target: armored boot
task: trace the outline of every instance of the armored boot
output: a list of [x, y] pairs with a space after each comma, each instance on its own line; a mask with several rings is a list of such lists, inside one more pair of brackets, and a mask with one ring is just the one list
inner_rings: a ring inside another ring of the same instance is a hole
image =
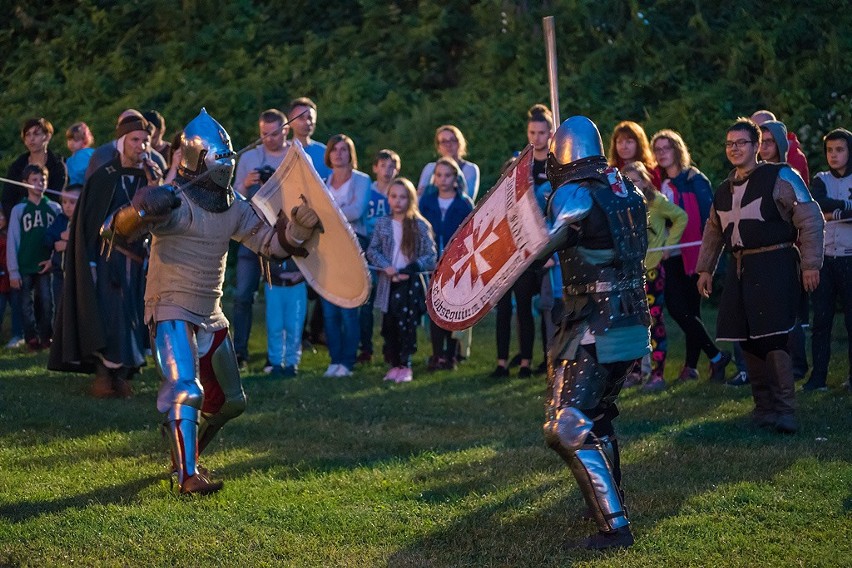
[[213, 352], [208, 355], [213, 373], [208, 379], [216, 381], [220, 387], [224, 396], [224, 402], [213, 412], [200, 412], [200, 416], [198, 432], [198, 453], [201, 454], [225, 424], [243, 413], [246, 407], [246, 400], [230, 337], [226, 337], [221, 345]]
[[792, 357], [785, 350], [773, 350], [767, 354], [766, 365], [769, 369], [772, 376], [770, 380], [770, 386], [773, 397], [776, 420], [774, 424], [776, 431], [789, 434], [796, 433], [798, 426], [795, 415], [795, 379], [793, 373]]
[[747, 351], [743, 351], [755, 406], [752, 412], [752, 419], [755, 425], [761, 428], [771, 428], [775, 426], [777, 418], [773, 401], [773, 395], [770, 386], [771, 379], [768, 375], [767, 363], [755, 355]]
[[601, 549], [630, 547], [634, 542], [620, 492], [613, 473], [613, 466], [600, 440], [596, 440], [582, 446], [579, 450], [575, 451], [573, 457], [568, 463], [595, 522], [599, 529], [598, 533], [580, 541], [566, 543], [565, 546], [571, 548]]

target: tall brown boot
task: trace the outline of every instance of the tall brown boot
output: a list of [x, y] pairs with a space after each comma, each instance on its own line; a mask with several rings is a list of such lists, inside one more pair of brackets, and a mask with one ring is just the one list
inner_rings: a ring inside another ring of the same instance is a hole
[[117, 397], [126, 399], [132, 397], [133, 393], [132, 387], [130, 381], [134, 373], [134, 368], [122, 367], [114, 371], [112, 378], [112, 385]]
[[766, 362], [755, 355], [744, 350], [743, 353], [755, 406], [752, 412], [752, 419], [755, 425], [762, 428], [774, 428], [777, 418], [774, 407], [772, 392], [770, 388]]
[[791, 355], [783, 350], [773, 350], [767, 354], [766, 365], [770, 372], [769, 382], [773, 397], [773, 403], [776, 416], [775, 429], [782, 433], [795, 433], [798, 427], [795, 415], [795, 382], [792, 359]]
[[117, 396], [113, 386], [113, 379], [112, 372], [98, 360], [96, 367], [94, 379], [90, 389], [91, 396], [95, 398], [113, 398]]

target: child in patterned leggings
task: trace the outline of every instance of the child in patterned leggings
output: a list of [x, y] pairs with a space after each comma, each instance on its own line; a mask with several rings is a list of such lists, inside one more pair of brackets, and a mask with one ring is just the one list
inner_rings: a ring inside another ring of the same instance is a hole
[[[671, 202], [653, 186], [649, 172], [641, 162], [632, 162], [624, 167], [622, 171], [642, 192], [646, 201], [649, 219], [648, 226], [648, 252], [645, 259], [646, 275], [645, 287], [652, 321], [650, 329], [651, 335], [650, 373], [643, 388], [647, 390], [662, 390], [666, 387], [663, 375], [667, 350], [667, 338], [663, 314], [664, 300], [665, 276], [661, 261], [669, 256], [668, 250], [654, 251], [651, 249], [665, 247], [679, 242], [687, 222], [687, 215], [685, 211]], [[635, 386], [641, 383], [642, 376], [628, 376], [625, 386]]]

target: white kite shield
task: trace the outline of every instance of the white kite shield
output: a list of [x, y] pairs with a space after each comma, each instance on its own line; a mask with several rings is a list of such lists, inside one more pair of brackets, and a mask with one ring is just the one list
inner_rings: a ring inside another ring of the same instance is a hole
[[367, 263], [354, 231], [336, 204], [332, 195], [314, 168], [310, 159], [299, 142], [295, 140], [274, 174], [257, 192], [252, 198], [252, 204], [270, 224], [274, 224], [281, 212], [288, 216], [294, 207], [306, 202], [317, 214], [323, 227], [302, 245], [309, 252], [307, 257], [293, 257], [296, 263], [309, 285], [326, 300], [345, 309], [364, 305], [370, 293], [371, 281]]
[[536, 201], [532, 175], [533, 153], [531, 144], [520, 155], [513, 165], [479, 203], [458, 229], [444, 251], [433, 274], [427, 296], [427, 308], [430, 316], [436, 324], [448, 330], [467, 329], [483, 318], [511, 287], [517, 279], [535, 260], [548, 243], [548, 231], [544, 216]]

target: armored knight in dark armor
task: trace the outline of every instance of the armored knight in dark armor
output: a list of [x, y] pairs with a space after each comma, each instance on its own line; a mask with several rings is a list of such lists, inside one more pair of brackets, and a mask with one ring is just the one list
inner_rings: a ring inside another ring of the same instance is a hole
[[644, 259], [647, 247], [647, 212], [641, 193], [615, 168], [608, 166], [598, 128], [587, 118], [578, 115], [563, 122], [552, 139], [546, 172], [554, 189], [546, 208], [551, 227], [551, 244], [543, 257], [557, 249], [562, 271], [565, 312], [549, 355], [548, 398], [544, 431], [547, 443], [568, 463], [600, 532], [575, 545], [592, 549], [631, 546], [633, 541], [623, 501], [619, 452], [612, 420], [619, 414], [615, 400], [632, 365], [649, 351], [649, 313], [644, 287]]
[[242, 413], [246, 404], [233, 345], [228, 333], [228, 322], [221, 309], [222, 286], [229, 243], [232, 238], [265, 257], [281, 259], [300, 252], [299, 246], [310, 237], [318, 219], [313, 210], [304, 205], [293, 210], [289, 223], [283, 216], [274, 228], [261, 218], [247, 201], [236, 198], [230, 183], [235, 161], [230, 139], [224, 128], [203, 110], [185, 127], [181, 140], [182, 157], [175, 183], [184, 189], [180, 199], [172, 186], [147, 186], [137, 191], [129, 207], [120, 210], [104, 224], [101, 234], [113, 239], [131, 239], [148, 231], [152, 235], [144, 317], [150, 331], [152, 350], [163, 381], [157, 400], [158, 410], [165, 415], [164, 432], [171, 442], [172, 464], [182, 493], [206, 494], [219, 490], [223, 482], [210, 480], [205, 470], [198, 465], [197, 458], [225, 423]]

